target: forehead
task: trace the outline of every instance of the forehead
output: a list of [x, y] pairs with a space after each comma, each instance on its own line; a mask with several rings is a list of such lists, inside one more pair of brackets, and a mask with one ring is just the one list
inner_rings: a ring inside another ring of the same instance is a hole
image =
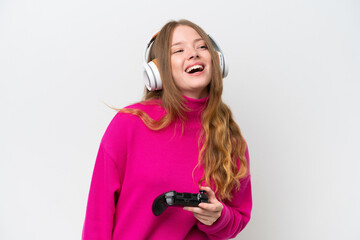
[[198, 39], [201, 39], [201, 37], [196, 30], [195, 30], [191, 27], [184, 25], [180, 25], [176, 27], [175, 26], [172, 37], [172, 44], [182, 42], [191, 42]]

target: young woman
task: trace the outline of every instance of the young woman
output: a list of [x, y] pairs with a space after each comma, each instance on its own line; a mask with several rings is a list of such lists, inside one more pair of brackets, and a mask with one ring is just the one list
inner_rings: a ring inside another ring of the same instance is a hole
[[[249, 156], [246, 143], [241, 134], [238, 125], [234, 122], [230, 109], [221, 101], [222, 81], [226, 67], [221, 55], [214, 48], [214, 42], [200, 27], [186, 20], [168, 22], [148, 45], [149, 52], [147, 68], [151, 65], [149, 72], [159, 71], [156, 83], [148, 76], [147, 90], [143, 101], [120, 110], [109, 125], [102, 139], [93, 174], [83, 232], [83, 239], [217, 239], [225, 239], [234, 238], [246, 225], [250, 218], [252, 203], [249, 167]], [[200, 203], [198, 207], [169, 207], [160, 216], [155, 216], [152, 211], [152, 205], [155, 198], [163, 193], [171, 191], [196, 193], [204, 189], [209, 199], [209, 203]]]

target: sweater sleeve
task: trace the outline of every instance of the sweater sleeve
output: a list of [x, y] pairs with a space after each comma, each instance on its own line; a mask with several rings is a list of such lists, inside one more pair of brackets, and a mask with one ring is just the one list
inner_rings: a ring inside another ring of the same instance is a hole
[[[231, 202], [222, 203], [224, 207], [221, 216], [213, 225], [209, 226], [205, 225], [198, 221], [198, 228], [202, 231], [207, 235], [209, 239], [227, 239], [236, 237], [237, 234], [245, 228], [250, 219], [251, 212], [252, 206], [252, 199], [251, 186], [250, 173], [246, 178], [241, 181], [241, 186], [239, 190], [234, 193], [233, 198]], [[245, 154], [249, 165], [249, 154], [247, 148]]]
[[82, 235], [82, 240], [108, 240], [112, 239], [113, 223], [115, 212], [116, 203], [121, 189], [121, 170], [117, 163], [124, 160], [126, 154], [124, 137], [124, 133], [120, 127], [119, 113], [109, 125], [101, 141], [96, 160], [93, 172], [88, 199], [88, 201]]

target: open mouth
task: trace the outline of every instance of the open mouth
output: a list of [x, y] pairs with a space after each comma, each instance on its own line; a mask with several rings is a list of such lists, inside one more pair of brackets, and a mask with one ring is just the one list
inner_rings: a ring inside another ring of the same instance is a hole
[[194, 73], [201, 72], [203, 71], [205, 67], [202, 65], [195, 65], [188, 67], [185, 71], [185, 72], [190, 74]]

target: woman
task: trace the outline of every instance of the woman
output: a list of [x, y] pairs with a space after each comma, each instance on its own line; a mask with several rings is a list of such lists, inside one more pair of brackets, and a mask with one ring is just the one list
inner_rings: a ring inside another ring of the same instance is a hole
[[[94, 170], [89, 196], [85, 222], [83, 232], [83, 239], [221, 239], [234, 238], [248, 223], [252, 206], [251, 189], [249, 169], [249, 156], [246, 144], [237, 125], [232, 118], [231, 111], [221, 100], [223, 71], [226, 66], [220, 66], [219, 57], [208, 35], [194, 23], [184, 20], [168, 22], [149, 44], [150, 48], [148, 59], [158, 69], [160, 82], [147, 84], [144, 101], [120, 110], [108, 127], [101, 142]], [[209, 199], [209, 203], [200, 203], [198, 207], [168, 208], [159, 216], [152, 214], [152, 205], [155, 198], [165, 192], [171, 191], [195, 193], [204, 189]]]

